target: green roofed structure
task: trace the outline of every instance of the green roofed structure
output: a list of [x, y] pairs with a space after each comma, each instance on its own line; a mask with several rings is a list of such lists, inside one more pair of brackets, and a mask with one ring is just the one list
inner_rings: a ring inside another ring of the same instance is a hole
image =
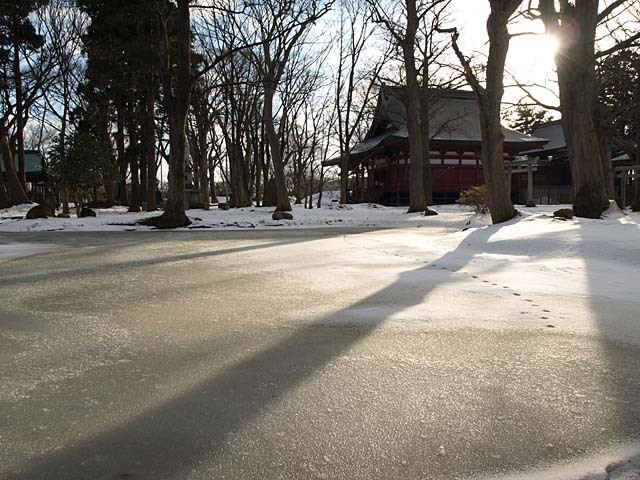
[[[44, 180], [44, 172], [45, 164], [44, 157], [38, 150], [25, 150], [25, 173], [27, 182], [34, 184]], [[2, 172], [6, 171], [4, 159], [0, 153], [0, 160], [2, 167]], [[16, 154], [14, 158], [14, 163], [16, 171], [18, 171], [18, 155]]]

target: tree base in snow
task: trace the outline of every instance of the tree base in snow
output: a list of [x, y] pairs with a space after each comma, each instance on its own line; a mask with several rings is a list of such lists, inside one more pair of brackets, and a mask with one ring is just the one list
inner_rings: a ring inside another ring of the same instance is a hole
[[152, 217], [143, 221], [139, 222], [140, 225], [149, 226], [155, 227], [159, 229], [171, 229], [185, 227], [192, 223], [186, 215], [178, 216], [169, 215], [168, 216], [166, 212], [160, 216], [156, 217]]
[[293, 216], [291, 213], [278, 210], [277, 210], [272, 214], [272, 219], [276, 221], [287, 220], [293, 220]]
[[556, 218], [565, 220], [569, 220], [573, 219], [574, 213], [572, 209], [560, 209], [556, 211], [555, 211], [553, 215], [555, 219]]
[[419, 208], [415, 208], [409, 207], [409, 208], [406, 213], [416, 213], [425, 212], [425, 207]]
[[604, 211], [609, 207], [609, 201], [606, 196], [604, 190], [598, 186], [594, 185], [584, 185], [579, 189], [574, 198], [573, 207], [574, 215], [578, 217], [594, 219], [599, 219]]
[[427, 208], [424, 213], [424, 216], [437, 216], [438, 214], [437, 212], [428, 208]]
[[38, 204], [30, 209], [27, 213], [25, 217], [27, 219], [45, 219], [49, 217], [55, 217], [55, 211], [51, 208], [47, 207], [46, 205]]

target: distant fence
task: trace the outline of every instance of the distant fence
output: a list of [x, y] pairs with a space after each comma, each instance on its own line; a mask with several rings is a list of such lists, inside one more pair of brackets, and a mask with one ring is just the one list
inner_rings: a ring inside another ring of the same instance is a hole
[[[534, 185], [533, 194], [533, 199], [536, 204], [542, 205], [572, 204], [572, 191], [570, 186], [538, 185]], [[527, 199], [527, 191], [526, 188], [520, 191], [518, 198], [519, 203], [526, 203]]]

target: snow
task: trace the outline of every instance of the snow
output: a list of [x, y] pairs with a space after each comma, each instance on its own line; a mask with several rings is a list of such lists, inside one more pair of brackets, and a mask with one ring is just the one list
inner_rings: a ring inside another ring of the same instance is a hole
[[628, 480], [637, 479], [640, 471], [640, 442], [631, 442], [626, 444], [614, 446], [596, 456], [580, 458], [563, 464], [519, 474], [509, 474], [496, 477], [482, 477], [482, 480]]
[[[405, 289], [420, 288], [424, 293], [424, 298], [400, 310], [391, 310], [384, 305], [375, 305], [346, 311], [353, 323], [373, 324], [384, 321], [386, 327], [405, 328], [428, 324], [429, 328], [552, 329], [558, 332], [603, 337], [611, 340], [640, 345], [640, 301], [636, 288], [640, 281], [640, 216], [636, 214], [598, 220], [577, 219], [566, 221], [554, 219], [550, 211], [558, 207], [540, 207], [528, 210], [515, 219], [504, 224], [469, 228], [451, 233], [428, 234], [427, 229], [413, 229], [385, 235], [366, 234], [350, 236], [346, 241], [375, 253], [384, 253], [404, 264], [396, 282]], [[375, 280], [376, 271], [368, 270], [371, 281], [383, 283], [383, 278]], [[460, 307], [467, 305], [480, 305], [477, 309]]]
[[[406, 214], [406, 207], [388, 207], [372, 204], [364, 204], [341, 206], [332, 201], [329, 195], [323, 200], [324, 208], [305, 209], [302, 205], [293, 205], [294, 221], [272, 221], [273, 207], [255, 207], [229, 210], [225, 211], [214, 206], [209, 211], [201, 210], [189, 210], [187, 214], [193, 223], [187, 229], [193, 230], [206, 229], [251, 229], [349, 227], [387, 228], [410, 227], [428, 227], [458, 228], [474, 217], [473, 209], [456, 206], [443, 206], [435, 209], [449, 215], [429, 218], [419, 213]], [[152, 212], [128, 213], [126, 207], [115, 207], [108, 209], [96, 209], [97, 218], [77, 218], [74, 212], [69, 219], [55, 218], [28, 220], [23, 218], [31, 206], [27, 204], [0, 211], [0, 232], [78, 231], [148, 231], [154, 229], [136, 224], [142, 220], [162, 213]]]

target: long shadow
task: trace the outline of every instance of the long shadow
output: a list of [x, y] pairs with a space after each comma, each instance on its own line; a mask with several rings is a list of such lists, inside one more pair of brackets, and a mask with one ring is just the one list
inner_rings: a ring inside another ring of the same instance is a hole
[[[324, 229], [305, 232], [296, 230], [283, 232], [286, 236], [284, 240], [273, 241], [282, 231], [274, 233], [267, 231], [245, 232], [232, 232], [224, 231], [200, 233], [190, 232], [172, 232], [165, 234], [153, 232], [136, 232], [130, 235], [119, 232], [109, 232], [100, 234], [81, 232], [77, 235], [66, 232], [33, 236], [29, 234], [0, 234], [0, 241], [7, 240], [22, 242], [50, 243], [54, 238], [57, 244], [67, 247], [59, 252], [68, 258], [63, 268], [52, 270], [52, 265], [46, 265], [46, 273], [27, 273], [23, 271], [13, 276], [0, 273], [1, 286], [28, 284], [35, 282], [53, 280], [62, 276], [90, 275], [99, 270], [104, 273], [115, 272], [128, 269], [230, 254], [307, 242], [312, 238], [329, 238], [346, 234], [344, 230], [334, 229]], [[125, 248], [151, 244], [161, 245], [167, 241], [194, 242], [236, 240], [259, 240], [269, 241], [262, 244], [192, 253], [180, 254], [142, 260], [127, 260], [119, 262], [111, 261], [109, 255], [120, 251]], [[83, 268], [74, 264], [81, 264], [84, 259], [89, 259], [95, 262], [95, 266]], [[376, 231], [381, 229], [353, 229], [362, 233]], [[3, 262], [11, 262], [17, 259], [8, 258]], [[31, 255], [36, 258], [47, 253]], [[113, 238], [118, 239], [114, 245]]]
[[[605, 444], [640, 439], [640, 373], [636, 367], [637, 361], [640, 356], [640, 300], [628, 298], [612, 298], [607, 292], [616, 281], [628, 285], [640, 286], [640, 230], [637, 224], [618, 224], [610, 230], [610, 237], [602, 235], [602, 226], [599, 221], [581, 221], [579, 233], [581, 241], [589, 294], [588, 300], [593, 319], [599, 332], [601, 349], [609, 363], [609, 378], [603, 379], [602, 388], [611, 401], [609, 414], [610, 422], [605, 431]], [[640, 456], [634, 460], [638, 469]]]
[[[307, 241], [302, 239], [298, 239], [232, 248], [205, 251], [201, 252], [166, 256], [160, 258], [156, 257], [143, 260], [126, 260], [118, 262], [100, 261], [89, 267], [75, 267], [70, 261], [65, 268], [46, 273], [22, 274], [11, 276], [2, 276], [2, 285], [7, 286], [25, 284], [31, 284], [35, 282], [54, 280], [61, 277], [74, 277], [94, 274], [98, 272], [103, 274], [108, 273], [116, 274], [122, 271], [144, 267], [198, 259], [253, 251], [295, 244]], [[74, 252], [71, 256], [77, 261], [77, 256]]]
[[[429, 288], [417, 288], [404, 292], [401, 303], [396, 303], [385, 312], [386, 316], [357, 327], [341, 328], [338, 334], [327, 334], [327, 324], [340, 325], [346, 311], [341, 311], [316, 321], [263, 351], [229, 368], [176, 399], [149, 411], [129, 423], [105, 432], [78, 445], [34, 459], [20, 471], [10, 474], [5, 480], [28, 479], [74, 479], [117, 478], [116, 468], [144, 459], [145, 479], [182, 478], [202, 459], [218, 451], [229, 437], [262, 413], [282, 396], [304, 382], [334, 359], [371, 334], [389, 317], [423, 301], [430, 292]], [[353, 305], [349, 309], [365, 308], [384, 300], [419, 271], [429, 269], [430, 265], [401, 273], [395, 282]], [[441, 264], [453, 263], [460, 269], [473, 258], [475, 251], [461, 246], [457, 249], [444, 255], [433, 263]], [[500, 227], [494, 226], [473, 231], [466, 239], [476, 244], [483, 245]], [[98, 454], [109, 459], [110, 466], [93, 467], [85, 460]], [[438, 270], [438, 274], [444, 283], [454, 274], [451, 270]]]

